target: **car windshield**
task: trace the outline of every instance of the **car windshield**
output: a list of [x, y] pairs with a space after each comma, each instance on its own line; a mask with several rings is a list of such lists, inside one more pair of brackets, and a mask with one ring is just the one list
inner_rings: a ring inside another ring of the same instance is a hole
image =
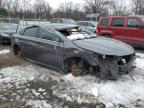
[[62, 22], [66, 24], [72, 24], [76, 25], [77, 24], [76, 21], [75, 21], [71, 19], [63, 19]]
[[59, 32], [65, 36], [70, 40], [80, 40], [92, 38], [96, 38], [96, 35], [89, 31], [88, 31], [85, 29], [81, 27], [74, 27], [76, 28], [71, 28], [62, 30], [58, 30]]
[[0, 30], [16, 30], [17, 28], [17, 24], [4, 23], [1, 23], [0, 26]]
[[95, 26], [97, 25], [97, 22], [93, 21], [90, 22]]

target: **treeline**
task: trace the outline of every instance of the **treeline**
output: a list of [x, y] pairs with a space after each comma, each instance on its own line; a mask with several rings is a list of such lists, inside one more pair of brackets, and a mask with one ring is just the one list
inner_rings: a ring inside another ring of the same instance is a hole
[[50, 19], [56, 17], [71, 18], [77, 20], [81, 20], [85, 18], [87, 14], [95, 13], [99, 13], [99, 14], [104, 16], [111, 15], [129, 15], [133, 14], [140, 15], [144, 15], [144, 0], [85, 0], [85, 3], [83, 4], [77, 4], [71, 1], [72, 2], [61, 3], [57, 9], [53, 9], [46, 0], [34, 0], [32, 3], [32, 0], [0, 0], [0, 17], [8, 17], [19, 18], [24, 19], [22, 18], [29, 19]]

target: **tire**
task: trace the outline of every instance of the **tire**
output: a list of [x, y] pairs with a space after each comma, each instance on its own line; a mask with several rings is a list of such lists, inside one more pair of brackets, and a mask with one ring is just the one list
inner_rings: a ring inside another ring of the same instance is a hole
[[100, 68], [100, 66], [97, 67], [99, 67], [99, 71], [97, 73], [97, 77], [98, 77], [102, 80], [117, 80], [118, 78], [117, 74], [116, 76], [114, 76], [112, 75], [111, 71], [107, 70], [108, 71], [105, 71], [102, 69], [103, 67]]
[[15, 55], [19, 58], [22, 58], [22, 54], [20, 50], [18, 50], [17, 53], [17, 55]]
[[16, 55], [17, 58], [22, 58], [22, 54], [20, 48], [17, 46], [15, 46], [13, 47], [14, 55]]
[[77, 63], [73, 61], [71, 64], [70, 69], [71, 72], [73, 76], [78, 77], [78, 76], [87, 74], [88, 72], [86, 69], [86, 67], [81, 65], [81, 63]]

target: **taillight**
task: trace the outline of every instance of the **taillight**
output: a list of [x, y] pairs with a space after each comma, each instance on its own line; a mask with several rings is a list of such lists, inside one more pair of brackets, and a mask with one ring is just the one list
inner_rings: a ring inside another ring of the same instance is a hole
[[96, 26], [96, 33], [98, 33], [98, 28]]

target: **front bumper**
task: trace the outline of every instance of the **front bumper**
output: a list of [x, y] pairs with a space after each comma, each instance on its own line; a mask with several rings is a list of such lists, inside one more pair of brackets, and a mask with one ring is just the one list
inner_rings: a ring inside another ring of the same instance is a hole
[[130, 55], [131, 57], [129, 61], [125, 63], [121, 64], [118, 62], [123, 59], [121, 58], [123, 57], [119, 57], [117, 60], [113, 61], [110, 61], [106, 60], [100, 61], [99, 65], [100, 67], [100, 72], [103, 78], [113, 79], [117, 79], [119, 76], [120, 75], [128, 74], [129, 73], [133, 70], [135, 66], [134, 67], [134, 62], [136, 58], [134, 55]]

